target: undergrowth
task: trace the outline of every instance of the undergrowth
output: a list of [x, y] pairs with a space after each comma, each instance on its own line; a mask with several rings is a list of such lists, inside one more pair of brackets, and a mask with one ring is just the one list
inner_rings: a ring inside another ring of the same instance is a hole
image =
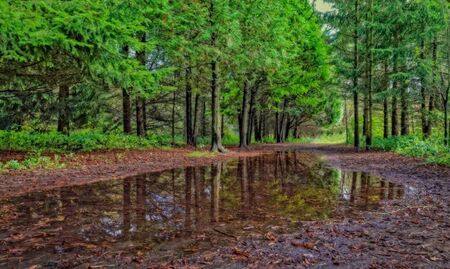
[[57, 169], [64, 168], [65, 164], [61, 162], [61, 159], [59, 155], [55, 155], [53, 158], [46, 156], [41, 156], [37, 154], [32, 154], [25, 159], [21, 161], [15, 160], [10, 160], [5, 163], [0, 163], [0, 172], [15, 170], [41, 169]]
[[400, 137], [380, 138], [374, 138], [373, 145], [369, 148], [386, 151], [391, 151], [405, 156], [412, 157], [417, 157], [425, 159], [426, 163], [444, 165], [450, 166], [450, 148], [444, 145], [440, 140], [436, 138], [432, 138], [424, 140], [417, 136], [398, 136]]
[[[126, 135], [118, 133], [105, 134], [93, 131], [78, 131], [67, 135], [56, 132], [48, 132], [44, 133], [36, 132], [23, 132], [0, 131], [0, 150], [22, 151], [41, 152], [65, 152], [86, 151], [86, 152], [98, 150], [125, 149], [136, 149], [160, 147], [169, 147], [172, 143], [172, 139], [170, 135], [162, 135], [152, 134], [142, 138], [132, 135]], [[177, 137], [176, 142], [178, 142], [183, 138]]]

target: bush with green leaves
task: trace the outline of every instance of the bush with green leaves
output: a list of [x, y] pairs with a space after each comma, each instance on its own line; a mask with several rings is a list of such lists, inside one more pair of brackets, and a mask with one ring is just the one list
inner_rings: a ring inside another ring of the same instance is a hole
[[371, 147], [371, 149], [374, 149], [386, 151], [391, 151], [405, 156], [423, 158], [428, 163], [435, 164], [446, 165], [450, 166], [450, 148], [443, 145], [442, 141], [436, 138], [432, 138], [425, 140], [418, 136], [410, 135], [412, 136], [408, 136], [390, 137], [385, 139], [381, 138], [375, 138]]
[[149, 135], [145, 138], [117, 133], [106, 134], [94, 131], [78, 131], [69, 135], [65, 135], [57, 132], [40, 133], [36, 132], [24, 132], [0, 131], [0, 150], [27, 151], [40, 152], [44, 151], [49, 152], [63, 152], [86, 151], [117, 149], [135, 149], [170, 146], [172, 142], [171, 135], [161, 135], [155, 134]]

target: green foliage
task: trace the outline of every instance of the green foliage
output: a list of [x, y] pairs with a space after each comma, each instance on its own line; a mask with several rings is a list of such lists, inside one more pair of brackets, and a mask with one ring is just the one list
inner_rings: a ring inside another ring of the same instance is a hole
[[31, 151], [40, 152], [44, 151], [55, 152], [62, 152], [85, 151], [120, 149], [135, 149], [170, 146], [172, 141], [170, 135], [159, 135], [153, 134], [143, 138], [131, 135], [124, 135], [119, 133], [105, 134], [99, 132], [85, 131], [80, 131], [67, 135], [55, 132], [43, 133], [18, 132], [0, 131], [0, 150]]
[[275, 138], [272, 136], [266, 136], [262, 138], [262, 143], [272, 144], [276, 142]]
[[16, 160], [10, 160], [2, 167], [3, 169], [1, 170], [9, 170], [7, 169], [15, 170], [19, 170], [23, 168], [23, 166]]
[[226, 133], [222, 139], [223, 146], [224, 145], [238, 145], [239, 143], [239, 136], [237, 134], [233, 133]]
[[450, 166], [450, 148], [443, 145], [443, 143], [436, 138], [426, 140], [422, 140], [421, 137], [415, 136], [401, 136], [399, 137], [392, 137], [385, 139], [378, 138], [374, 139], [373, 144], [371, 148], [386, 151], [391, 151], [405, 156], [423, 158], [427, 162], [433, 164], [437, 164]]
[[0, 171], [17, 170], [23, 170], [32, 169], [30, 170], [39, 169], [58, 169], [66, 167], [61, 161], [60, 155], [56, 155], [52, 157], [44, 156], [39, 155], [41, 154], [34, 154], [27, 157], [27, 158], [22, 161], [10, 160], [4, 164], [0, 164]]

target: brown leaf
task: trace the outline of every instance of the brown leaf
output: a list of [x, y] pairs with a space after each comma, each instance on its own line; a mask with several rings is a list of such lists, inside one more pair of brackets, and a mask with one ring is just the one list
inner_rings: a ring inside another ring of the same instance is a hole
[[249, 252], [242, 250], [236, 247], [234, 248], [233, 249], [233, 254], [240, 256], [243, 256], [248, 258], [250, 256]]
[[316, 242], [305, 242], [307, 243], [303, 243], [303, 246], [304, 248], [312, 250], [312, 249], [316, 249]]
[[275, 241], [277, 239], [275, 235], [271, 232], [269, 232], [265, 234], [265, 238], [270, 241]]

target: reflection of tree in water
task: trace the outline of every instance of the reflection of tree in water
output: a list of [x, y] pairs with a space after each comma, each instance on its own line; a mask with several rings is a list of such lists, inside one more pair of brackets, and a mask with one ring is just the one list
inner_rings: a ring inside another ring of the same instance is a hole
[[348, 202], [351, 206], [365, 209], [376, 208], [382, 200], [402, 199], [404, 195], [404, 191], [403, 187], [390, 182], [385, 181], [380, 178], [372, 176], [365, 172], [344, 171], [342, 174], [341, 185], [341, 200]]
[[[30, 250], [28, 255], [36, 255], [37, 251], [32, 252], [33, 245], [40, 244], [49, 249], [41, 248], [41, 259], [47, 259], [46, 255], [54, 255], [53, 245], [60, 246], [62, 241], [68, 241], [64, 247], [70, 249], [70, 243], [76, 244], [79, 249], [83, 241], [100, 246], [107, 244], [112, 248], [121, 248], [125, 251], [132, 251], [137, 248], [154, 248], [163, 244], [166, 249], [180, 248], [173, 245], [186, 239], [207, 233], [213, 227], [232, 227], [234, 233], [244, 233], [243, 225], [247, 223], [260, 227], [267, 225], [285, 225], [288, 221], [307, 220], [326, 218], [342, 205], [351, 205], [347, 208], [370, 208], [385, 199], [403, 198], [404, 190], [398, 186], [363, 173], [340, 172], [336, 170], [326, 168], [321, 160], [309, 154], [298, 152], [280, 152], [275, 154], [270, 154], [202, 167], [179, 169], [139, 176], [120, 181], [102, 182], [85, 186], [66, 188], [53, 191], [25, 195], [8, 201], [1, 207], [17, 213], [17, 218], [4, 218], [2, 221], [8, 234], [25, 230], [31, 231], [27, 238], [21, 241], [11, 241], [19, 247]], [[53, 234], [45, 238], [38, 234], [44, 221], [50, 231], [59, 229], [57, 234]]]

